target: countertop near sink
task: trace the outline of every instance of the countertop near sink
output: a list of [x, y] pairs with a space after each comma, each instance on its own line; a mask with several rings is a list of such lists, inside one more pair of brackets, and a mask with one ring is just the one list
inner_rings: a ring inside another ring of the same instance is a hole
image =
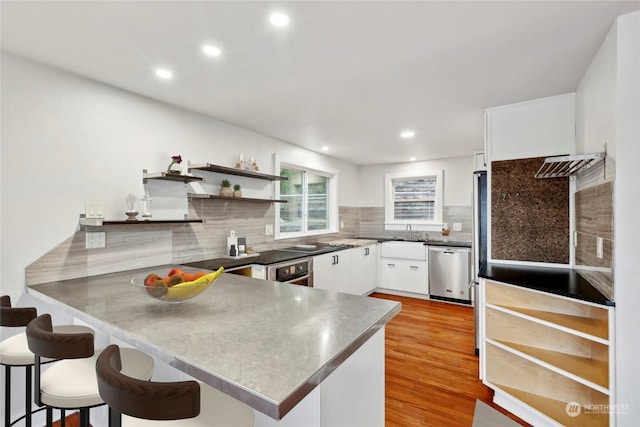
[[359, 239], [375, 240], [379, 242], [396, 241], [402, 241], [422, 243], [429, 246], [435, 246], [458, 247], [462, 247], [471, 248], [471, 242], [463, 241], [455, 241], [433, 240], [424, 240], [402, 239], [397, 239], [385, 237], [379, 238], [363, 237]]
[[188, 267], [168, 265], [37, 285], [27, 287], [28, 293], [109, 334], [244, 402], [275, 419], [279, 420], [400, 311], [401, 304], [391, 301], [345, 294], [228, 274], [224, 274], [207, 290], [194, 299], [180, 304], [171, 304], [154, 300], [129, 282], [132, 277], [179, 267], [191, 272]]

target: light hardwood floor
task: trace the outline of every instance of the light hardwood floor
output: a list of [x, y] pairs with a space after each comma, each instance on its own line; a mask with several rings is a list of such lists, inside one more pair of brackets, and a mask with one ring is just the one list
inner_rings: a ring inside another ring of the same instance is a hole
[[377, 293], [370, 296], [402, 302], [402, 311], [386, 325], [386, 427], [431, 426], [468, 427], [472, 425], [476, 398], [504, 413], [524, 426], [529, 425], [492, 403], [492, 391], [478, 380], [479, 363], [475, 351], [473, 307]]

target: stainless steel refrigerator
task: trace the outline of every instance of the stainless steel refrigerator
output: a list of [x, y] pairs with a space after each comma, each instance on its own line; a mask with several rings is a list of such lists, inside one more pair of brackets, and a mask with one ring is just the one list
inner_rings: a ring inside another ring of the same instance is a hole
[[472, 224], [472, 233], [473, 237], [472, 244], [472, 280], [470, 285], [473, 290], [474, 306], [475, 328], [475, 352], [479, 355], [479, 313], [478, 300], [479, 278], [478, 274], [482, 265], [487, 262], [487, 213], [488, 209], [487, 202], [487, 171], [477, 171], [473, 173], [473, 201]]

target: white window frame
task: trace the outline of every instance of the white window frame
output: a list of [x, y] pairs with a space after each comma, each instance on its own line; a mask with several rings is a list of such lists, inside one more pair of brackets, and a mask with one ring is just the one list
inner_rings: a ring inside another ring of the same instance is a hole
[[[406, 230], [407, 225], [411, 225], [412, 230], [416, 231], [441, 231], [443, 224], [443, 202], [444, 198], [443, 189], [443, 171], [440, 169], [436, 170], [385, 174], [385, 230]], [[394, 211], [395, 205], [393, 181], [399, 179], [415, 179], [432, 177], [436, 177], [435, 217], [433, 220], [399, 220], [395, 218]]]
[[[329, 224], [327, 229], [319, 230], [308, 230], [308, 214], [307, 195], [305, 195], [304, 206], [303, 230], [299, 232], [280, 232], [280, 206], [276, 206], [275, 215], [274, 239], [285, 239], [321, 235], [339, 232], [338, 225], [338, 170], [315, 164], [310, 164], [294, 160], [285, 159], [275, 155], [275, 171], [279, 175], [282, 167], [300, 170], [310, 173], [323, 176], [328, 178], [328, 220]], [[276, 199], [280, 199], [280, 181], [275, 181], [275, 191], [274, 191]]]

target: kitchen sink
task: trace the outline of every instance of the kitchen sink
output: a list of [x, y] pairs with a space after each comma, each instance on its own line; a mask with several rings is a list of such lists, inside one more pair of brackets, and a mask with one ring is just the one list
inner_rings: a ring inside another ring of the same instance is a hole
[[420, 241], [388, 241], [381, 244], [380, 255], [383, 258], [389, 258], [413, 260], [426, 260], [427, 255], [426, 246]]

